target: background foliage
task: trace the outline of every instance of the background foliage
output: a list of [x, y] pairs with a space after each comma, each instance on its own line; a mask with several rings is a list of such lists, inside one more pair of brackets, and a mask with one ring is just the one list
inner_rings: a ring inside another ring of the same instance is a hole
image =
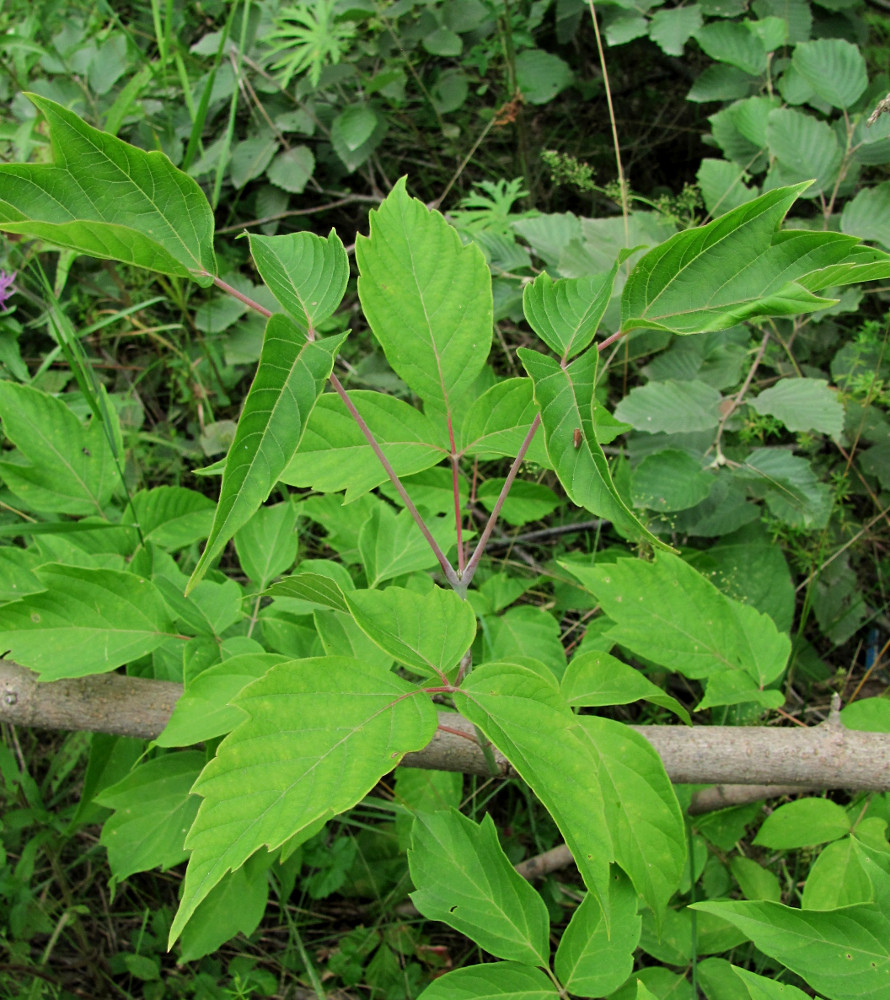
[[[785, 716], [813, 724], [839, 692], [847, 725], [886, 731], [886, 526], [890, 481], [885, 292], [851, 274], [806, 287], [814, 312], [772, 298], [768, 307], [701, 310], [683, 328], [684, 287], [648, 301], [649, 282], [626, 277], [648, 246], [698, 238], [691, 228], [775, 192], [774, 216], [733, 244], [731, 261], [755, 260], [786, 210], [785, 230], [854, 236], [889, 250], [890, 114], [867, 121], [888, 91], [885, 16], [856, 2], [606, 4], [597, 8], [609, 77], [604, 76], [588, 4], [556, 1], [61, 4], [41, 1], [0, 11], [3, 162], [44, 166], [73, 148], [75, 128], [52, 150], [47, 129], [69, 122], [50, 102], [173, 164], [191, 225], [146, 239], [123, 264], [50, 248], [59, 243], [93, 253], [110, 242], [69, 187], [44, 223], [18, 239], [8, 208], [17, 167], [0, 177], [5, 281], [1, 322], [0, 614], [20, 659], [49, 677], [95, 672], [95, 635], [116, 629], [101, 668], [187, 683], [182, 714], [153, 748], [129, 739], [80, 734], [56, 738], [4, 728], [1, 907], [8, 955], [0, 979], [11, 996], [144, 996], [275, 996], [342, 987], [382, 997], [469, 995], [548, 994], [547, 962], [574, 996], [727, 998], [883, 996], [887, 933], [887, 797], [845, 795], [743, 806], [685, 820], [689, 865], [659, 921], [615, 866], [598, 887], [622, 933], [611, 937], [576, 874], [551, 875], [533, 891], [507, 864], [552, 847], [568, 822], [532, 770], [521, 772], [551, 813], [523, 786], [400, 769], [337, 806], [346, 810], [276, 865], [255, 854], [216, 887], [172, 954], [165, 952], [198, 800], [190, 788], [238, 717], [222, 705], [254, 677], [274, 702], [276, 664], [335, 652], [388, 671], [394, 658], [421, 675], [431, 661], [359, 628], [371, 592], [420, 603], [436, 562], [335, 394], [322, 394], [297, 452], [257, 485], [258, 500], [213, 521], [219, 481], [205, 468], [227, 453], [264, 344], [265, 318], [210, 281], [210, 274], [271, 311], [285, 343], [310, 296], [273, 279], [310, 262], [277, 259], [271, 236], [316, 232], [320, 288], [330, 295], [308, 319], [325, 339], [291, 360], [319, 389], [348, 328], [335, 368], [370, 428], [386, 428], [393, 461], [441, 548], [454, 552], [453, 491], [443, 419], [449, 393], [477, 393], [458, 430], [465, 532], [477, 538], [535, 409], [518, 382], [528, 373], [541, 411], [566, 403], [559, 367], [539, 342], [571, 361], [576, 426], [609, 457], [611, 489], [591, 457], [595, 501], [571, 484], [560, 463], [576, 463], [574, 440], [537, 433], [467, 599], [478, 621], [473, 660], [546, 662], [573, 706], [600, 706], [585, 729], [694, 714], [696, 724], [745, 724]], [[406, 217], [413, 232], [434, 218], [398, 192], [406, 174], [409, 193], [444, 210], [454, 230], [429, 229], [431, 271], [450, 252], [468, 273], [464, 304], [495, 321], [491, 354], [454, 357], [443, 390], [421, 358], [397, 359], [374, 280], [391, 269], [366, 234], [390, 235]], [[621, 597], [638, 589], [685, 625], [739, 616], [739, 627], [696, 637], [716, 654], [758, 664], [753, 676], [696, 668], [686, 648], [671, 663], [652, 648]], [[490, 882], [477, 922], [450, 917], [434, 890], [460, 868]], [[520, 663], [497, 682], [533, 687], [550, 731], [562, 724], [550, 682]], [[313, 594], [268, 588], [295, 571], [335, 582], [345, 606], [324, 608]], [[656, 847], [672, 823], [668, 793], [639, 801]], [[55, 646], [25, 636], [31, 615], [62, 616]], [[642, 536], [681, 551], [635, 562], [618, 557]], [[754, 634], [788, 643], [780, 655], [735, 648]], [[624, 331], [593, 368], [588, 343]], [[622, 156], [617, 168], [605, 89], [608, 81]], [[445, 670], [462, 651], [458, 639], [431, 667]], [[231, 466], [225, 476], [254, 484], [256, 468]], [[858, 946], [852, 972], [830, 949]], [[776, 258], [761, 262], [764, 300]], [[805, 920], [810, 951], [794, 953]], [[649, 887], [663, 905], [676, 887]]]

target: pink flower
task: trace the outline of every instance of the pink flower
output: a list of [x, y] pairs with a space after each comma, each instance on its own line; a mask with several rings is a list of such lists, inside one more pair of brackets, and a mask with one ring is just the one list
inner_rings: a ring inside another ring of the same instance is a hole
[[0, 308], [6, 309], [6, 301], [14, 294], [16, 290], [13, 283], [18, 273], [14, 271], [8, 274], [4, 271], [0, 270]]

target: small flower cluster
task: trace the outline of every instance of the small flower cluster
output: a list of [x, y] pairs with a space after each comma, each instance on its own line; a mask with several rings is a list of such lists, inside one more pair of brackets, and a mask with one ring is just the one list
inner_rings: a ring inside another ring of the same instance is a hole
[[14, 271], [10, 273], [0, 270], [0, 308], [5, 310], [7, 300], [14, 294], [16, 290], [13, 284], [18, 273]]

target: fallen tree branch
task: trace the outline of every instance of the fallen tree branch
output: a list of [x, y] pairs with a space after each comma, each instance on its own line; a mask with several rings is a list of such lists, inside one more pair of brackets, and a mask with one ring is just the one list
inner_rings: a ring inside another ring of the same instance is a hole
[[[851, 731], [842, 726], [835, 706], [828, 721], [811, 728], [736, 727], [634, 726], [660, 754], [669, 777], [676, 783], [732, 785], [782, 785], [805, 789], [890, 790], [890, 734]], [[180, 684], [124, 676], [112, 673], [40, 684], [34, 673], [10, 661], [0, 659], [0, 721], [39, 728], [91, 731], [151, 739], [162, 731], [183, 689]], [[448, 730], [439, 729], [430, 744], [419, 752], [405, 755], [403, 766], [452, 771], [487, 776], [491, 775], [471, 724], [455, 713], [441, 713], [440, 721]], [[494, 756], [498, 777], [516, 775], [506, 758], [495, 750]], [[714, 807], [734, 801], [736, 793], [724, 786]]]

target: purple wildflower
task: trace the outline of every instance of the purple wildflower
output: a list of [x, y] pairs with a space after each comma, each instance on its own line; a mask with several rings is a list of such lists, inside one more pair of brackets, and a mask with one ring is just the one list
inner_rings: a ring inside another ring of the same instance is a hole
[[18, 273], [14, 271], [8, 274], [4, 271], [0, 270], [0, 308], [6, 310], [6, 301], [14, 294], [16, 290], [13, 283]]

